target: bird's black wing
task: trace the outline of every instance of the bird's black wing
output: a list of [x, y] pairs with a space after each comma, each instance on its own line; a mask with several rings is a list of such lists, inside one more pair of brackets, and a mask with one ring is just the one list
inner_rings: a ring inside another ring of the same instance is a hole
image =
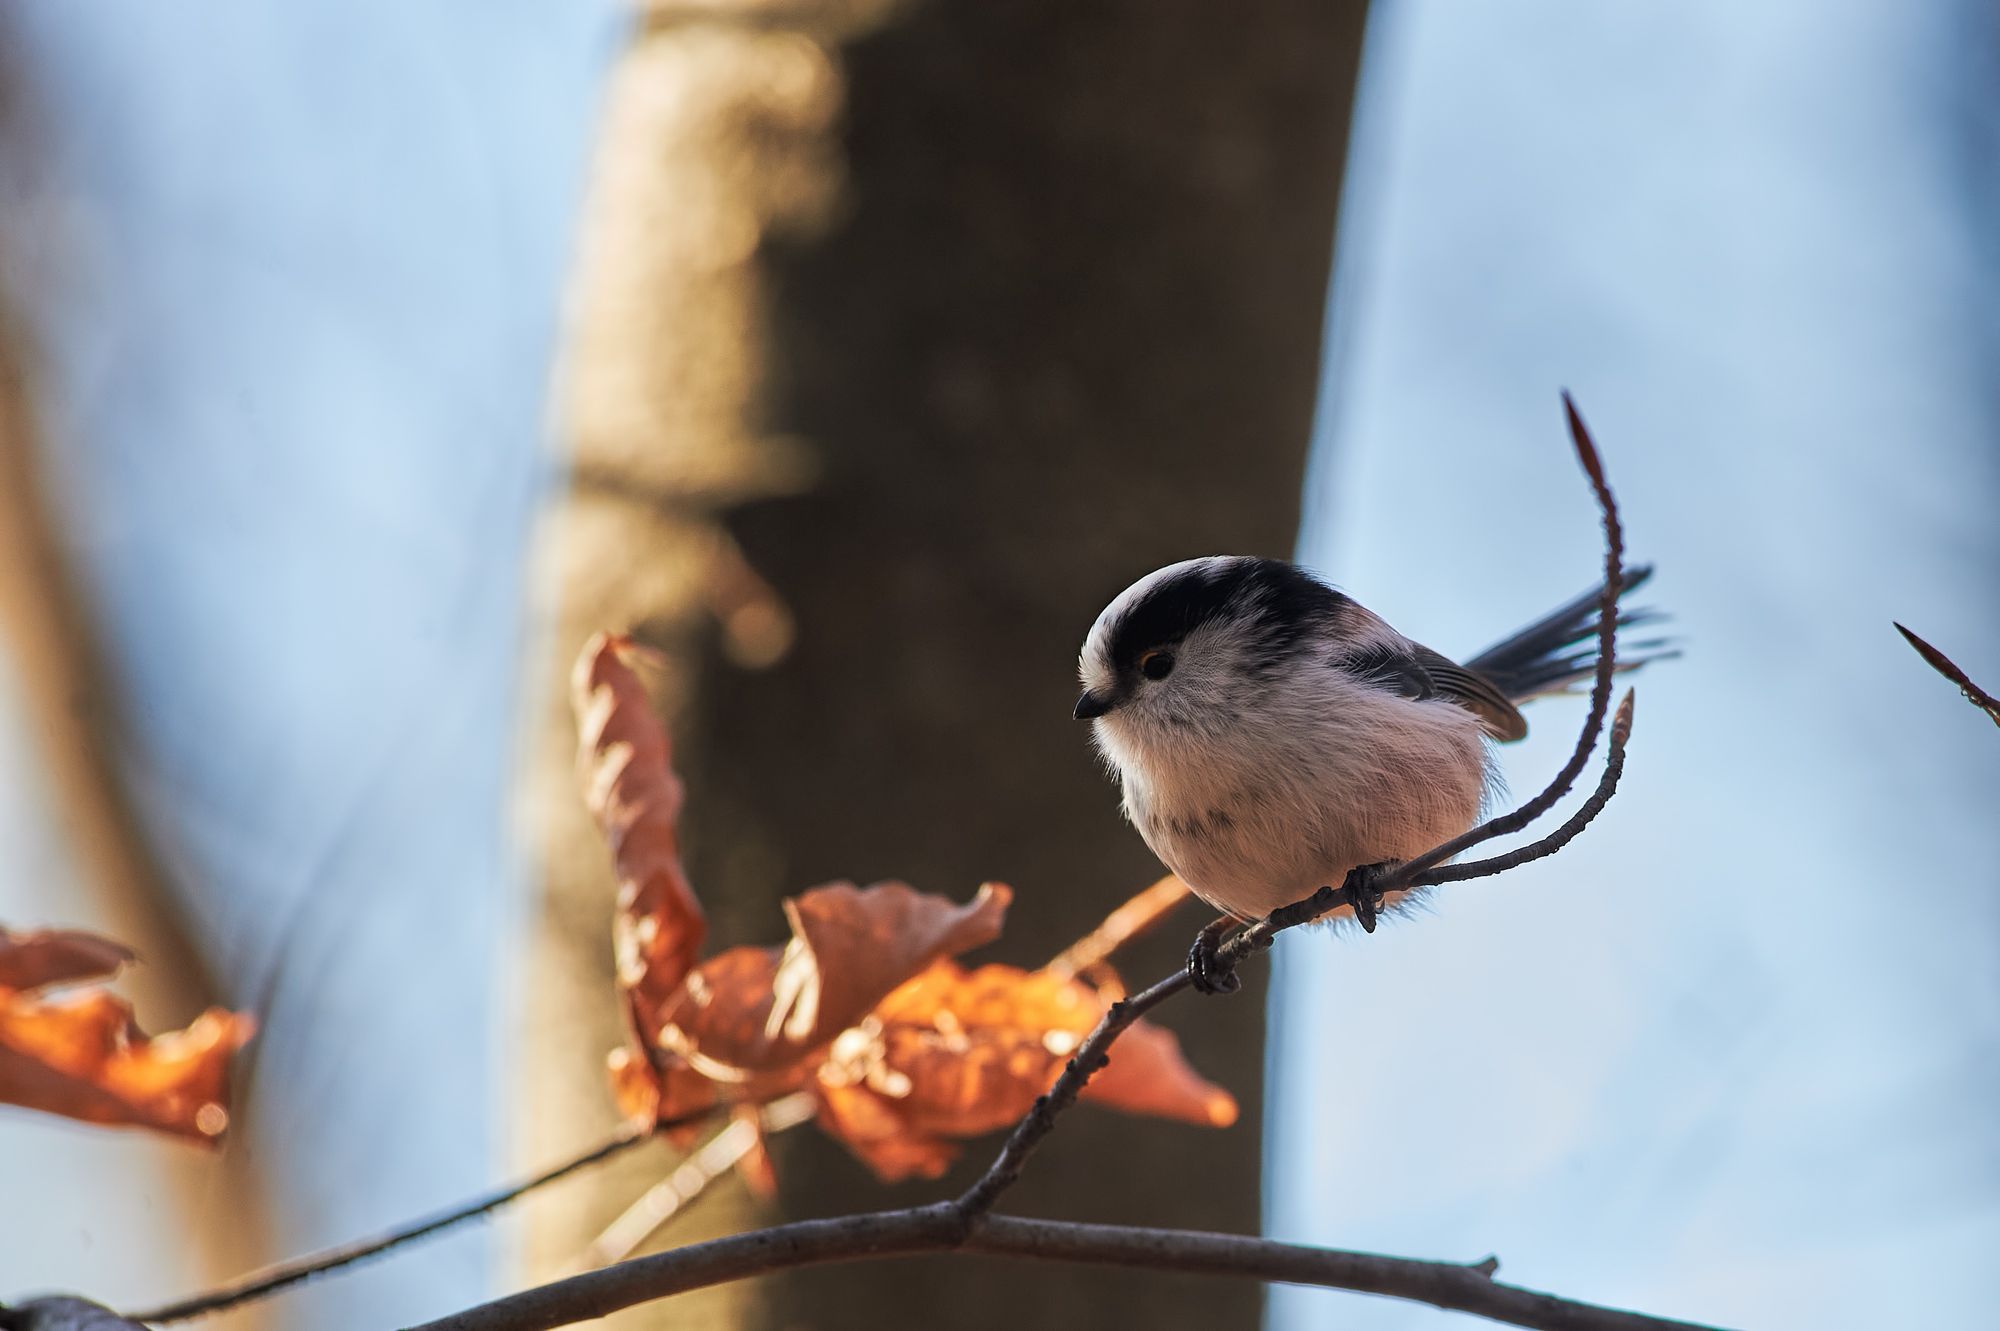
[[1417, 644], [1414, 649], [1417, 658], [1434, 683], [1440, 694], [1478, 715], [1496, 740], [1511, 742], [1525, 737], [1527, 730], [1526, 720], [1498, 685], [1479, 672], [1469, 669], [1426, 647]]
[[1445, 699], [1478, 715], [1493, 738], [1506, 742], [1524, 737], [1528, 729], [1520, 713], [1492, 681], [1417, 643], [1402, 647], [1376, 643], [1338, 659], [1335, 664], [1343, 670], [1413, 700]]

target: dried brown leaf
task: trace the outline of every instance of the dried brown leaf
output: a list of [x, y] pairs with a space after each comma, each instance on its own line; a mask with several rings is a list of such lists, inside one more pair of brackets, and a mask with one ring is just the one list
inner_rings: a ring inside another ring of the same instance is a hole
[[671, 744], [640, 680], [627, 661], [635, 650], [627, 638], [598, 634], [586, 646], [572, 674], [572, 699], [579, 726], [579, 764], [587, 803], [611, 850], [620, 885], [613, 939], [620, 983], [642, 1004], [659, 1004], [670, 994], [698, 958], [705, 935], [705, 920], [681, 862], [677, 827], [685, 792], [671, 765]]
[[645, 1033], [659, 1091], [655, 1112], [660, 1119], [679, 1118], [715, 1103], [762, 1103], [803, 1087], [828, 1043], [889, 992], [946, 951], [973, 946], [996, 935], [1010, 894], [1004, 886], [990, 883], [965, 905], [915, 892], [899, 882], [862, 889], [839, 883], [811, 890], [785, 904], [796, 933], [786, 949], [739, 947], [710, 958], [691, 970], [660, 1011], [657, 1025]]
[[962, 905], [936, 895], [921, 893], [900, 882], [887, 882], [860, 889], [844, 882], [816, 888], [785, 904], [794, 936], [780, 964], [771, 1031], [801, 1050], [816, 1049], [865, 1016], [875, 1005], [935, 960], [956, 955], [996, 939], [1000, 934], [1012, 890], [1001, 884], [985, 883], [971, 901]]
[[16, 934], [0, 926], [0, 988], [22, 991], [92, 979], [107, 978], [136, 958], [134, 953], [123, 945], [94, 934], [71, 930], [43, 930]]
[[621, 1107], [638, 1116], [675, 1117], [713, 1102], [700, 1078], [673, 1077], [651, 1043], [701, 951], [706, 931], [705, 918], [681, 862], [677, 827], [685, 792], [671, 765], [671, 743], [630, 660], [638, 651], [627, 638], [598, 633], [586, 645], [572, 670], [571, 693], [579, 731], [578, 763], [587, 805], [607, 840], [619, 884], [612, 932], [617, 981], [625, 1006], [634, 1052], [613, 1055], [613, 1091]]
[[647, 1053], [658, 1090], [657, 1118], [678, 1119], [722, 1103], [762, 1103], [798, 1088], [806, 1074], [800, 1054], [765, 1037], [772, 1005], [772, 986], [781, 953], [777, 948], [739, 947], [722, 953], [696, 966], [664, 1007], [658, 1027], [646, 1033]]
[[821, 1129], [844, 1145], [885, 1183], [916, 1177], [933, 1179], [943, 1174], [957, 1157], [960, 1147], [942, 1137], [913, 1131], [898, 1111], [895, 1102], [863, 1084], [822, 1086], [819, 1092], [821, 1111], [818, 1121]]
[[[819, 1074], [823, 1128], [846, 1144], [885, 1180], [942, 1173], [956, 1153], [949, 1140], [979, 1135], [1016, 1122], [1057, 1077], [1072, 1052], [1105, 1012], [1109, 998], [1075, 978], [995, 964], [969, 971], [943, 960], [892, 994], [862, 1023], [839, 1037]], [[1171, 1032], [1140, 1021], [1123, 1037], [1110, 1065], [1091, 1082], [1084, 1096], [1110, 1107], [1211, 1126], [1226, 1126], [1236, 1119], [1236, 1103], [1228, 1093], [1201, 1078], [1187, 1065]]]
[[1201, 1077], [1186, 1063], [1177, 1038], [1170, 1029], [1141, 1021], [1128, 1028], [1118, 1041], [1105, 1068], [1088, 1085], [1080, 1098], [1125, 1112], [1169, 1119], [1218, 1128], [1232, 1126], [1239, 1113], [1233, 1095]]
[[0, 1101], [104, 1125], [141, 1126], [203, 1142], [212, 1142], [228, 1127], [227, 1074], [230, 1056], [253, 1035], [255, 1023], [250, 1017], [212, 1008], [183, 1030], [148, 1039], [136, 1026], [129, 1005], [102, 989], [90, 989], [65, 998], [45, 999], [12, 990], [0, 990]]

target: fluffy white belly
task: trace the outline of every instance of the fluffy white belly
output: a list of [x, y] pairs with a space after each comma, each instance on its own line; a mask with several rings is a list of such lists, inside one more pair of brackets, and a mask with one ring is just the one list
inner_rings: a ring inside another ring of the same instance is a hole
[[1480, 813], [1486, 777], [1484, 745], [1469, 714], [1464, 725], [1447, 716], [1443, 725], [1405, 732], [1415, 742], [1291, 758], [1251, 771], [1182, 754], [1170, 769], [1188, 776], [1171, 787], [1136, 779], [1132, 768], [1124, 768], [1125, 809], [1150, 848], [1200, 896], [1224, 912], [1251, 919], [1309, 895], [1323, 885], [1339, 885], [1352, 867], [1418, 855], [1472, 827]]

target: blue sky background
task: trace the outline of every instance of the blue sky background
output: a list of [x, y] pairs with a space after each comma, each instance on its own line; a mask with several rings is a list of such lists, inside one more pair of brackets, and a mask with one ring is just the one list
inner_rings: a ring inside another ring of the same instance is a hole
[[[1648, 597], [1674, 610], [1689, 655], [1646, 675], [1627, 786], [1597, 829], [1557, 861], [1440, 896], [1432, 910], [1366, 939], [1315, 933], [1278, 948], [1270, 1220], [1279, 1234], [1413, 1255], [1502, 1256], [1507, 1277], [1585, 1297], [1756, 1327], [1976, 1326], [1991, 1317], [1990, 1254], [2000, 1250], [2000, 818], [2000, 738], [1889, 630], [1901, 617], [1985, 676], [2000, 676], [2000, 394], [1996, 394], [2000, 17], [1974, 0], [1648, 4], [1380, 2], [1371, 38], [1304, 553], [1340, 583], [1439, 650], [1468, 653], [1585, 586], [1598, 562], [1595, 518], [1562, 436], [1555, 390], [1573, 388], [1603, 442], [1638, 554], [1663, 568]], [[498, 963], [521, 911], [505, 802], [526, 535], [547, 468], [544, 397], [593, 112], [624, 21], [613, 1], [152, 5], [26, 0], [0, 20], [46, 120], [36, 161], [0, 163], [0, 185], [49, 366], [47, 430], [138, 721], [130, 759], [209, 932], [251, 976], [285, 960], [251, 1117], [237, 1143], [283, 1171], [282, 1250], [341, 1240], [485, 1188], [503, 1170], [506, 1003]], [[171, 1231], [228, 1221], [219, 1204], [176, 1218], [175, 1145], [0, 1115], [0, 1177], [40, 1209], [0, 1208], [0, 1291], [80, 1286], [118, 1303], [164, 1298], [196, 1283]], [[494, 1285], [500, 1238], [470, 1232], [290, 1298], [286, 1325], [385, 1326], [464, 1306]], [[0, 919], [77, 921], [75, 873], [35, 779], [28, 724], [0, 668]], [[1429, 1328], [1446, 1315], [1341, 1295], [1280, 1291], [1273, 1327]], [[1546, 702], [1506, 767], [1523, 792], [1559, 762], [1580, 709]]]
[[[1974, 1326], [1991, 1320], [2000, 1211], [2000, 735], [1893, 634], [1892, 616], [2000, 675], [2000, 421], [1995, 420], [1995, 208], [1996, 29], [1989, 7], [1872, 2], [1606, 6], [1575, 2], [1446, 5], [1389, 1], [1374, 16], [1303, 555], [1408, 632], [1451, 654], [1473, 651], [1587, 585], [1601, 558], [1594, 513], [1561, 428], [1556, 388], [1574, 389], [1607, 457], [1636, 555], [1661, 565], [1645, 599], [1672, 609], [1688, 655], [1643, 674], [1628, 777], [1606, 816], [1563, 856], [1507, 877], [1445, 889], [1430, 911], [1368, 938], [1315, 934], [1278, 948], [1269, 1223], [1288, 1238], [1472, 1260], [1496, 1252], [1509, 1279], [1650, 1311], [1757, 1327]], [[1459, 1319], [1407, 1306], [1290, 1289], [1274, 1296], [1272, 1327], [1425, 1328]], [[1515, 791], [1537, 790], [1572, 742], [1581, 704], [1548, 701], [1504, 764]]]

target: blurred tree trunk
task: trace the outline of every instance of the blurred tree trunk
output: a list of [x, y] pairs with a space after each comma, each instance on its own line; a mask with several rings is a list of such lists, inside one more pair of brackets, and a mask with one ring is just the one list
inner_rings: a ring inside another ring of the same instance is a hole
[[[668, 655], [660, 699], [682, 742], [692, 868], [721, 945], [780, 937], [779, 898], [824, 880], [895, 878], [961, 898], [989, 877], [1019, 891], [998, 956], [1032, 966], [1046, 959], [1157, 872], [1070, 718], [1076, 650], [1097, 609], [1140, 572], [1190, 554], [1291, 551], [1319, 367], [1319, 334], [1364, 7], [1301, 1], [993, 5], [810, 0], [788, 5], [650, 10], [611, 88], [565, 363], [561, 428], [573, 455], [573, 487], [543, 547], [562, 668], [590, 630], [631, 625]], [[675, 1304], [676, 1326], [1248, 1326], [1260, 1297], [1241, 1283], [949, 1261], [815, 1270]], [[1240, 1094], [1244, 1121], [1224, 1133], [1079, 1113], [1035, 1163], [1010, 1209], [1251, 1231], [1258, 1225], [1261, 994], [1173, 1011], [1196, 1065]], [[609, 873], [574, 791], [571, 724], [551, 679], [535, 771], [550, 860], [525, 1067], [526, 1153], [543, 1160], [609, 1124], [600, 1057], [619, 1038], [608, 970]], [[887, 1189], [808, 1128], [781, 1143], [781, 1211], [803, 1217], [942, 1195], [953, 1182]], [[537, 1214], [529, 1274], [547, 1274], [661, 1170], [656, 1155], [612, 1172]], [[676, 1242], [769, 1218], [731, 1185], [671, 1233]], [[1145, 979], [1173, 964], [1197, 920], [1192, 910], [1124, 962]]]

